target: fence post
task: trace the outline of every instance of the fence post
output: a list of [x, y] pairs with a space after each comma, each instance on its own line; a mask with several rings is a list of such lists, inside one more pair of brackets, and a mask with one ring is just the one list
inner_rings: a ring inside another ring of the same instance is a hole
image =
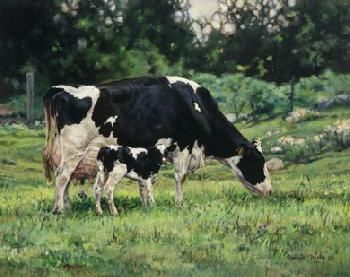
[[34, 109], [34, 101], [35, 97], [34, 92], [34, 73], [32, 72], [27, 72], [26, 75], [26, 118], [28, 126], [31, 128], [35, 126]]
[[289, 99], [290, 108], [289, 106], [289, 112], [293, 112], [294, 108], [295, 91], [295, 85], [296, 81], [294, 75], [290, 81], [290, 93], [288, 97]]

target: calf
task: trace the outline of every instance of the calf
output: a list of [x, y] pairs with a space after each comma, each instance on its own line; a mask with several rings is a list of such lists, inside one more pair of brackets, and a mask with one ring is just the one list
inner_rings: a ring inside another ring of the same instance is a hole
[[161, 166], [166, 162], [166, 146], [162, 145], [153, 147], [147, 148], [135, 148], [123, 146], [110, 146], [100, 148], [97, 157], [97, 164], [98, 170], [93, 190], [96, 201], [96, 213], [101, 216], [102, 212], [100, 201], [102, 193], [105, 189], [110, 210], [113, 215], [119, 215], [113, 201], [113, 194], [115, 185], [117, 184], [125, 177], [139, 182], [140, 192], [140, 198], [143, 205], [155, 203], [152, 191], [152, 183]]

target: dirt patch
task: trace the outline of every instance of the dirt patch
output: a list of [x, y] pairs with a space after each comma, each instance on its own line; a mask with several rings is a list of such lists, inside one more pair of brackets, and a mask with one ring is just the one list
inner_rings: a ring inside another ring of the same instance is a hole
[[17, 111], [5, 105], [1, 104], [0, 105], [0, 117], [9, 117], [15, 115], [13, 114], [17, 114]]
[[0, 104], [0, 124], [13, 123], [18, 123], [23, 121], [20, 116], [18, 112], [14, 109], [3, 104]]

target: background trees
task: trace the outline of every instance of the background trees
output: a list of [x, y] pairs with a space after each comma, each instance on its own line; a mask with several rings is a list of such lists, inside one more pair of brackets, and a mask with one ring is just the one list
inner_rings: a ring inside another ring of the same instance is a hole
[[[238, 90], [242, 87], [236, 83], [244, 83], [238, 76], [230, 78], [229, 74], [241, 74], [263, 80], [281, 84], [298, 82], [299, 78], [320, 73], [326, 69], [346, 73], [350, 68], [350, 25], [349, 21], [350, 15], [349, 1], [345, 0], [229, 0], [218, 0], [219, 7], [211, 19], [201, 20], [191, 18], [189, 10], [192, 1], [168, 0], [83, 0], [56, 0], [52, 1], [2, 0], [0, 6], [0, 100], [5, 101], [8, 97], [22, 92], [23, 72], [33, 69], [36, 73], [37, 92], [43, 93], [50, 84], [65, 83], [77, 84], [81, 83], [88, 84], [130, 76], [172, 74], [191, 76], [199, 72], [224, 76], [221, 82], [224, 89], [217, 95], [218, 99], [229, 99], [236, 104], [234, 111], [241, 111], [239, 102], [231, 100], [242, 98]], [[245, 100], [265, 98], [268, 88], [262, 90], [253, 89], [250, 96], [244, 94]], [[194, 30], [195, 24], [200, 26], [201, 34]], [[259, 110], [255, 104], [251, 105], [252, 110]]]

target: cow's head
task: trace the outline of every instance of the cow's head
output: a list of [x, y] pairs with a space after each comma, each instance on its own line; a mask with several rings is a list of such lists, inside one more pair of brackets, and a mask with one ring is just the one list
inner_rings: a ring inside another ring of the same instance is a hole
[[241, 182], [247, 189], [256, 194], [262, 196], [267, 196], [271, 195], [272, 191], [271, 183], [269, 175], [262, 152], [261, 141], [260, 139], [254, 139], [252, 143], [240, 144], [235, 151], [236, 154], [232, 157], [225, 159], [225, 163], [233, 170]]

